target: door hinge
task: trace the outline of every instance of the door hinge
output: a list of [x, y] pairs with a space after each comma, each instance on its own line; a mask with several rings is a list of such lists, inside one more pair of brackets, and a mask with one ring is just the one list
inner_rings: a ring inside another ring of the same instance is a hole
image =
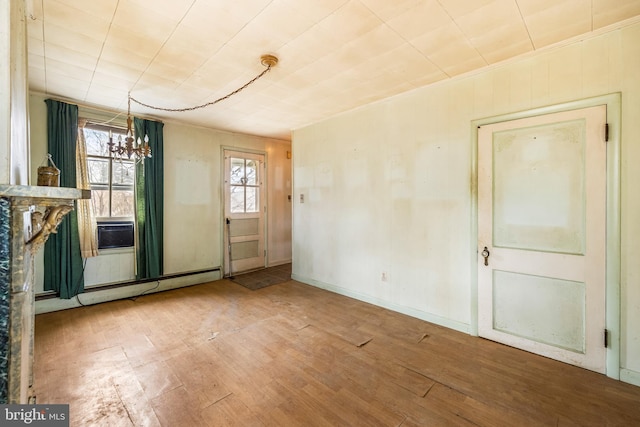
[[608, 142], [609, 140], [609, 125], [607, 122], [605, 125], [605, 142]]
[[606, 329], [604, 329], [604, 347], [607, 348], [608, 348], [609, 340], [609, 331]]

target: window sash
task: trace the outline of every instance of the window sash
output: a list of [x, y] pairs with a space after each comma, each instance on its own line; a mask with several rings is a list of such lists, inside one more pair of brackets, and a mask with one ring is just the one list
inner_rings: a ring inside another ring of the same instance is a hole
[[[133, 174], [135, 174], [135, 161], [125, 159], [121, 160], [117, 160], [110, 156], [106, 156], [95, 154], [88, 154], [87, 159], [89, 170], [89, 175], [91, 190], [95, 190], [92, 196], [92, 203], [96, 216], [96, 220], [100, 222], [116, 220], [132, 220], [134, 216], [135, 203], [132, 199], [130, 205], [120, 203], [118, 207], [114, 196], [121, 195], [120, 202], [123, 193], [126, 201], [127, 195], [124, 193], [135, 191], [135, 175], [132, 176], [129, 183], [118, 182], [114, 182], [114, 172], [119, 168], [118, 172], [123, 173], [122, 166], [126, 167]], [[107, 127], [96, 125], [87, 125], [85, 129], [107, 133], [110, 129], [113, 133], [114, 141], [117, 141], [117, 136], [122, 133], [121, 129]], [[102, 204], [97, 198], [100, 196], [99, 192], [107, 191], [106, 197], [101, 200]], [[104, 134], [102, 134], [99, 139], [104, 142]], [[124, 212], [130, 215], [117, 215]], [[100, 170], [101, 167], [107, 170]]]

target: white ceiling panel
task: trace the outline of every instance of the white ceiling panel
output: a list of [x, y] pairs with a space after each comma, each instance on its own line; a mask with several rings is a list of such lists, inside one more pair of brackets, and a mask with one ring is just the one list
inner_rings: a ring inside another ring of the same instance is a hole
[[[326, 0], [314, 1], [302, 0], [304, 1], [296, 0], [286, 0], [287, 3], [295, 5], [296, 11], [311, 19], [315, 23], [319, 23], [339, 9], [350, 2], [349, 0]], [[295, 19], [297, 15], [291, 17], [291, 19]]]
[[413, 6], [401, 14], [387, 21], [387, 25], [391, 27], [407, 40], [412, 40], [418, 38], [427, 33], [433, 32], [443, 27], [451, 25], [453, 21], [449, 14], [442, 7], [438, 1], [431, 0], [425, 1], [416, 1]]
[[[132, 3], [137, 4], [138, 7], [147, 10], [151, 9], [156, 13], [172, 19], [179, 18], [185, 15], [192, 7], [197, 2], [194, 0], [154, 0], [151, 6], [148, 0], [128, 0]], [[124, 0], [120, 0], [114, 3], [120, 3]], [[83, 3], [88, 3], [84, 0]]]
[[99, 56], [89, 53], [85, 53], [77, 50], [73, 50], [66, 47], [55, 44], [46, 43], [43, 49], [46, 49], [47, 61], [48, 67], [52, 61], [57, 61], [67, 66], [88, 70], [92, 72], [95, 68], [98, 61]]
[[35, 4], [40, 2], [44, 4], [57, 3], [66, 7], [68, 11], [67, 15], [70, 20], [75, 19], [74, 10], [82, 10], [95, 16], [102, 17], [113, 17], [120, 0], [101, 0], [97, 1], [77, 0], [29, 0], [29, 3]]
[[483, 6], [472, 9], [465, 13], [454, 18], [455, 22], [481, 56], [490, 64], [498, 62], [518, 55], [533, 49], [526, 27], [521, 18], [520, 12], [516, 4], [510, 1], [501, 0], [489, 2]]
[[[439, 2], [451, 17], [456, 20], [459, 18], [477, 11], [481, 9], [486, 10], [490, 9], [486, 7], [493, 5], [492, 9], [502, 9], [514, 7], [515, 2], [508, 0], [475, 0], [471, 1], [467, 0], [439, 0]], [[484, 20], [492, 20], [496, 18], [495, 16], [485, 15]]]
[[624, 25], [640, 18], [640, 0], [219, 0], [27, 0], [30, 89], [85, 104], [121, 111], [127, 104], [127, 93], [151, 105], [172, 108], [189, 107], [213, 101], [237, 89], [264, 70], [259, 56], [273, 53], [280, 60], [276, 66], [243, 92], [205, 109], [179, 113], [154, 110], [132, 103], [132, 112], [166, 120], [172, 120], [234, 131], [289, 140], [291, 130], [378, 100], [488, 66], [608, 26]]
[[[111, 22], [112, 15], [96, 15], [88, 12], [83, 9], [70, 8], [69, 6], [56, 1], [45, 1], [43, 4], [47, 24], [51, 24], [56, 25], [74, 33], [92, 35], [97, 39], [103, 39], [103, 35], [108, 32]], [[69, 15], [73, 15], [74, 19], [69, 19]]]
[[103, 39], [99, 38], [100, 34], [88, 33], [80, 33], [69, 30], [66, 26], [52, 23], [45, 20], [43, 34], [43, 43], [57, 45], [89, 55], [98, 55], [101, 49], [103, 43]]
[[616, 1], [606, 0], [593, 0], [593, 23], [594, 29], [601, 28], [629, 18], [635, 16], [640, 15], [640, 1], [636, 0], [620, 0]]
[[[114, 23], [104, 41], [104, 49], [110, 49], [114, 52], [122, 51], [126, 52], [130, 52], [140, 57], [147, 58], [150, 62], [157, 54], [166, 40], [162, 37], [156, 37], [152, 35], [144, 35], [133, 31], [127, 27], [122, 27]], [[101, 46], [96, 50], [100, 51]]]
[[317, 25], [329, 35], [327, 41], [331, 44], [336, 44], [341, 45], [361, 36], [369, 32], [383, 22], [376, 16], [365, 6], [357, 0], [351, 0], [319, 22]]
[[132, 0], [120, 0], [112, 22], [113, 25], [121, 28], [125, 28], [137, 35], [143, 36], [147, 39], [166, 40], [171, 34], [183, 16], [169, 16], [156, 12], [156, 7], [145, 6]]
[[440, 27], [411, 41], [411, 43], [427, 57], [441, 70], [450, 77], [464, 73], [473, 69], [480, 68], [487, 65], [487, 63], [472, 45], [470, 41], [462, 32], [457, 24], [451, 22], [445, 26]]
[[384, 21], [388, 21], [402, 14], [415, 7], [418, 2], [415, 0], [396, 0], [392, 2], [385, 0], [360, 0], [366, 6], [378, 17]]
[[[209, 41], [212, 45], [204, 49], [210, 52], [213, 47], [217, 49], [239, 36], [237, 43], [242, 44], [242, 32], [249, 33], [262, 34], [263, 41], [265, 31], [261, 29], [262, 24], [255, 20], [268, 5], [270, 1], [262, 0], [244, 0], [235, 2], [227, 0], [217, 1], [197, 0], [185, 16], [180, 25], [191, 29], [195, 40], [199, 40], [196, 44]], [[245, 29], [252, 24], [256, 27], [253, 31]]]
[[593, 30], [592, 25], [592, 15], [591, 0], [566, 0], [562, 2], [546, 0], [518, 0], [518, 4], [523, 15], [525, 22], [535, 48], [540, 48]]

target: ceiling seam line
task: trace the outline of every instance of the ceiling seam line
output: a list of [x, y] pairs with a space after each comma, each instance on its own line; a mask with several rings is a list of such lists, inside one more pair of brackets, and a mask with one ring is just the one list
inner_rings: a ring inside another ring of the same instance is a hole
[[147, 72], [151, 65], [157, 57], [162, 49], [173, 35], [193, 6], [197, 0], [193, 0], [191, 4], [177, 23], [171, 32], [163, 42], [153, 57], [149, 62], [146, 67], [135, 81], [129, 89], [129, 93], [139, 82], [143, 75]]
[[471, 41], [466, 33], [462, 29], [455, 19], [451, 16], [448, 10], [442, 5], [441, 0], [436, 0], [439, 5], [442, 9], [449, 17], [456, 27], [460, 32], [460, 33], [464, 35], [465, 39], [476, 53], [478, 54], [485, 64], [485, 66], [489, 66], [490, 64], [484, 56], [476, 47]]
[[113, 21], [117, 10], [119, 5], [120, 0], [118, 0], [114, 9], [109, 25], [108, 31], [106, 32], [105, 36], [101, 45], [100, 51], [96, 60], [90, 81], [89, 83], [83, 100], [85, 101], [88, 97], [89, 92], [91, 89], [96, 72], [97, 68], [102, 56], [107, 39], [111, 31], [113, 25]]
[[528, 37], [532, 47], [534, 51], [537, 50], [537, 49], [533, 40], [527, 24], [522, 12], [522, 11], [518, 2], [518, 0], [514, 0], [524, 26]]
[[[216, 51], [216, 52], [212, 54], [212, 57], [216, 55], [223, 48], [229, 44], [229, 42], [236, 38], [249, 24], [251, 22], [264, 12], [275, 0], [272, 0], [267, 4], [257, 13], [250, 19], [237, 31], [233, 35], [230, 39], [223, 43], [221, 45]], [[197, 67], [197, 69], [192, 72], [192, 76], [198, 72], [208, 61], [204, 61], [202, 64]], [[186, 80], [181, 82], [178, 86], [179, 87], [183, 86], [186, 82]], [[211, 98], [210, 94], [201, 101], [205, 101], [205, 99], [209, 99]]]
[[450, 75], [432, 60], [429, 56], [422, 52], [409, 40], [404, 37], [396, 30], [392, 27], [388, 25], [388, 22], [384, 20], [376, 13], [372, 10], [365, 4], [362, 5], [368, 9], [371, 13], [377, 17], [383, 25], [397, 35], [401, 39], [410, 45], [418, 54], [424, 58], [439, 71], [448, 78], [453, 77]]

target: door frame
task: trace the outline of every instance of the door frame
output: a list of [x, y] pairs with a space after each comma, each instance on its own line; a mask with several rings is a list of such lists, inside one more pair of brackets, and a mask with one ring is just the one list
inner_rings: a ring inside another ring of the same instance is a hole
[[222, 260], [221, 266], [222, 268], [222, 277], [227, 277], [229, 272], [228, 265], [228, 256], [226, 219], [225, 206], [226, 202], [225, 179], [225, 151], [233, 151], [242, 153], [264, 155], [263, 178], [262, 182], [264, 199], [262, 204], [264, 209], [263, 216], [263, 246], [265, 253], [265, 267], [269, 265], [268, 228], [268, 215], [269, 211], [268, 204], [268, 176], [267, 172], [268, 162], [268, 154], [266, 151], [234, 146], [220, 145], [220, 175], [221, 179], [220, 184], [220, 230], [221, 242], [220, 244]]
[[471, 287], [470, 292], [470, 335], [478, 336], [478, 223], [478, 127], [491, 124], [536, 116], [603, 105], [607, 107], [608, 139], [606, 151], [606, 254], [605, 293], [605, 325], [608, 332], [608, 345], [606, 349], [606, 376], [620, 380], [620, 265], [621, 261], [620, 244], [621, 239], [620, 222], [620, 141], [621, 119], [621, 92], [502, 115], [473, 120], [471, 124], [471, 213], [470, 268]]

